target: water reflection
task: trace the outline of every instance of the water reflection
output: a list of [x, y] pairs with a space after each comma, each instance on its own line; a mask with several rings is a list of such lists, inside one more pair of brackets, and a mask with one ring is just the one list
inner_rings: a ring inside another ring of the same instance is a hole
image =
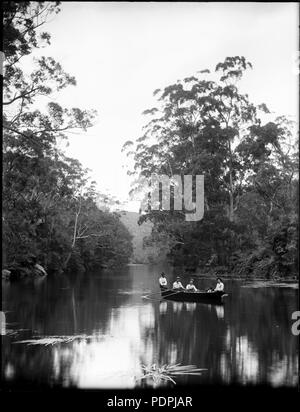
[[[93, 274], [72, 279], [67, 278], [49, 279], [39, 284], [4, 284], [3, 293], [4, 306], [9, 324], [15, 330], [24, 329], [16, 334], [3, 337], [3, 352], [2, 375], [7, 382], [21, 381], [87, 388], [131, 388], [145, 383], [135, 379], [142, 374], [141, 365], [192, 364], [208, 369], [200, 376], [178, 377], [178, 383], [260, 383], [267, 382], [273, 385], [297, 385], [297, 339], [290, 332], [290, 315], [296, 308], [296, 291], [292, 289], [277, 288], [241, 288], [238, 282], [230, 282], [225, 286], [231, 293], [225, 305], [213, 305], [182, 302], [162, 301], [155, 296], [153, 300], [143, 300], [142, 295], [157, 290], [157, 275], [160, 271], [146, 266], [130, 267], [119, 274]], [[77, 339], [70, 343], [63, 343], [51, 346], [30, 346], [15, 342], [37, 336], [84, 335], [91, 337]], [[202, 281], [201, 287], [205, 288], [210, 281]]]
[[173, 303], [172, 301], [173, 309], [174, 313], [178, 313], [179, 314], [182, 310], [184, 306], [184, 303], [182, 302], [178, 302], [174, 301]]
[[185, 306], [187, 311], [190, 312], [194, 312], [195, 308], [196, 310], [197, 304], [194, 302], [185, 302]]
[[159, 305], [159, 311], [161, 315], [163, 315], [167, 313], [168, 304], [167, 301], [161, 301]]
[[[140, 352], [140, 324], [144, 322], [151, 327], [151, 317], [154, 314], [145, 307], [141, 315], [137, 307], [124, 307], [119, 309], [114, 309], [111, 314], [111, 318], [105, 334], [96, 337], [89, 343], [83, 341], [73, 343], [71, 347], [65, 348], [63, 351], [56, 348], [55, 366], [56, 372], [58, 377], [60, 371], [64, 369], [64, 374], [69, 380], [64, 382], [65, 386], [71, 384], [83, 388], [95, 388], [99, 387], [106, 388], [112, 387], [119, 388], [129, 388], [134, 387], [135, 383], [134, 376], [141, 373], [139, 361], [136, 354]], [[68, 367], [68, 373], [65, 372]]]
[[224, 306], [222, 305], [215, 305], [216, 314], [219, 320], [220, 319], [224, 319]]

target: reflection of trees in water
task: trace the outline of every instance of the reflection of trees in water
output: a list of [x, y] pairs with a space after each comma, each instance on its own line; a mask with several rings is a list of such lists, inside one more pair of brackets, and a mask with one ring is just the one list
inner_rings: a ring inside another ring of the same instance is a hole
[[[70, 380], [70, 376], [77, 387], [97, 387], [99, 388], [112, 387], [128, 388], [136, 386], [134, 377], [140, 375], [141, 371], [141, 366], [139, 363], [138, 354], [141, 348], [141, 334], [140, 323], [145, 324], [152, 325], [153, 314], [151, 304], [145, 307], [129, 306], [114, 308], [111, 312], [109, 325], [106, 330], [107, 336], [95, 336], [90, 344], [84, 346], [83, 341], [73, 345], [72, 352], [72, 361], [67, 376]], [[68, 352], [62, 353], [60, 350], [59, 354], [60, 360], [58, 364], [63, 363], [63, 358], [68, 356]]]
[[[93, 276], [80, 275], [73, 278], [61, 277], [45, 279], [43, 283], [27, 282], [6, 284], [3, 289], [4, 310], [7, 311], [7, 322], [12, 323], [15, 329], [20, 327], [29, 331], [21, 332], [16, 336], [4, 338], [2, 351], [2, 376], [16, 380], [20, 379], [28, 382], [41, 383], [50, 382], [54, 379], [56, 383], [61, 383], [68, 375], [68, 371], [73, 360], [73, 344], [50, 347], [30, 346], [23, 344], [13, 344], [12, 342], [22, 339], [29, 339], [33, 336], [42, 336], [84, 334], [105, 334], [110, 317], [110, 311], [117, 301], [120, 306], [128, 300], [128, 295], [117, 295], [109, 292], [109, 288], [113, 289], [117, 284], [120, 288], [120, 279], [109, 278], [104, 280], [99, 277], [97, 281]], [[125, 273], [124, 278], [125, 285], [130, 288], [131, 280]], [[59, 368], [57, 364], [59, 351], [61, 355]]]
[[47, 376], [47, 380], [51, 382], [53, 376], [52, 371], [52, 354], [51, 356], [52, 349], [43, 347], [28, 347], [24, 350], [24, 345], [11, 345], [7, 342], [5, 342], [5, 337], [2, 347], [2, 372], [3, 384], [5, 380], [9, 383], [12, 379], [16, 385], [20, 381], [25, 382], [28, 384], [32, 383], [39, 384], [44, 383], [45, 376]]
[[[297, 380], [297, 350], [296, 339], [290, 332], [291, 322], [290, 318], [291, 314], [296, 308], [296, 292], [292, 290], [285, 290], [277, 288], [259, 289], [241, 289], [233, 284], [231, 297], [227, 301], [224, 306], [197, 304], [194, 310], [181, 302], [163, 301], [156, 305], [155, 324], [153, 328], [146, 333], [145, 352], [141, 359], [141, 363], [149, 365], [154, 362], [158, 365], [179, 363], [184, 364], [192, 364], [209, 369], [199, 378], [186, 377], [182, 382], [207, 382], [216, 383], [220, 381], [226, 383], [271, 383], [275, 385], [295, 385]], [[152, 358], [146, 355], [152, 353]]]
[[[155, 309], [155, 324], [152, 329], [145, 332], [144, 352], [141, 355], [141, 363], [147, 365], [154, 363], [160, 366], [168, 364], [171, 365], [179, 363], [183, 365], [188, 365], [193, 364], [201, 368], [208, 368], [215, 373], [217, 365], [218, 359], [212, 350], [212, 342], [215, 352], [221, 350], [222, 341], [216, 337], [220, 332], [220, 328], [226, 329], [226, 325], [219, 323], [218, 328], [205, 333], [209, 325], [218, 321], [218, 316], [214, 306], [182, 302], [162, 301], [158, 305], [154, 305]], [[185, 383], [194, 379], [199, 382], [199, 377], [186, 376], [177, 378], [180, 383]], [[200, 379], [204, 381], [209, 371], [204, 371]], [[148, 356], [151, 352], [153, 356]]]
[[[200, 377], [178, 377], [178, 383], [257, 382], [267, 381], [276, 384], [290, 384], [297, 375], [297, 350], [296, 339], [290, 332], [291, 323], [290, 316], [296, 308], [296, 291], [276, 288], [257, 289], [241, 288], [234, 282], [229, 285], [230, 295], [224, 306], [164, 301], [142, 301], [138, 293], [144, 282], [138, 272], [136, 277], [127, 275], [97, 280], [91, 276], [83, 276], [72, 279], [60, 278], [46, 280], [37, 286], [33, 284], [12, 284], [4, 291], [4, 304], [7, 315], [8, 322], [18, 322], [18, 326], [32, 330], [15, 337], [4, 337], [2, 371], [7, 376], [35, 382], [54, 382], [66, 385], [78, 385], [78, 379], [97, 379], [89, 367], [95, 359], [105, 361], [107, 370], [118, 371], [120, 358], [129, 360], [123, 367], [123, 372], [129, 374], [127, 378], [110, 377], [110, 381], [124, 384], [132, 378], [138, 365], [193, 364], [200, 368], [208, 368]], [[34, 330], [36, 335], [70, 335], [83, 333], [96, 336], [92, 342], [79, 341], [52, 347], [31, 347], [17, 344], [11, 345], [9, 340], [30, 339]], [[128, 294], [116, 294], [118, 290], [128, 291]], [[100, 368], [95, 364], [94, 372]], [[136, 294], [129, 294], [131, 289]]]
[[283, 384], [296, 384], [297, 374], [297, 351], [296, 340], [291, 333], [290, 329], [291, 325], [290, 317], [296, 306], [296, 293], [292, 290], [284, 290], [280, 288], [257, 289], [236, 290], [235, 298], [231, 303], [229, 312], [230, 316], [226, 339], [226, 347], [221, 360], [221, 373], [225, 381], [242, 381], [245, 375], [249, 382], [269, 382]]

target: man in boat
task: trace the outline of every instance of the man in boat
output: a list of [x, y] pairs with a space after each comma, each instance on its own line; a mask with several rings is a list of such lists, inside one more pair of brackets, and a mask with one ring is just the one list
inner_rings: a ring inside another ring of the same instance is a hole
[[225, 291], [224, 290], [224, 284], [221, 279], [222, 278], [218, 278], [217, 280], [217, 284], [214, 290], [216, 293], [216, 291], [221, 292]]
[[173, 284], [173, 289], [180, 290], [185, 290], [180, 280], [180, 277], [178, 276], [177, 275], [176, 280]]
[[159, 279], [160, 288], [163, 289], [167, 289], [167, 280], [164, 272], [162, 272]]
[[193, 279], [192, 278], [188, 284], [187, 283], [186, 289], [187, 291], [192, 292], [197, 292], [197, 288], [195, 287]]

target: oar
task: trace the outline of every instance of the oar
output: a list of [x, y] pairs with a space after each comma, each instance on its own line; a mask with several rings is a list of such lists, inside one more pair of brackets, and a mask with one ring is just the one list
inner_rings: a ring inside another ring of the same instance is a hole
[[173, 295], [177, 294], [185, 290], [179, 290], [177, 291], [176, 291], [172, 293], [168, 294], [162, 297], [166, 297], [166, 298]]
[[[148, 296], [153, 296], [158, 294], [162, 294], [160, 293], [166, 291], [170, 291], [173, 289], [165, 289], [167, 290], [162, 290], [158, 292], [153, 293], [146, 295], [144, 295], [141, 297], [146, 299], [150, 297]], [[178, 290], [180, 291], [177, 291], [173, 293], [166, 295], [167, 296], [171, 296], [175, 294], [176, 294], [182, 290]]]
[[161, 291], [157, 292], [156, 292], [141, 296], [143, 297], [141, 298], [148, 298], [149, 296], [153, 296], [161, 293]]

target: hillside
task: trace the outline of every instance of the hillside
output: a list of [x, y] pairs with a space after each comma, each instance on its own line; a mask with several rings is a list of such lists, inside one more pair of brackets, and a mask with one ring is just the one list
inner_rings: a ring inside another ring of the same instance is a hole
[[121, 215], [121, 220], [128, 229], [133, 236], [133, 254], [131, 260], [132, 263], [155, 263], [165, 260], [165, 253], [161, 253], [161, 249], [157, 247], [153, 246], [149, 246], [145, 247], [143, 244], [144, 238], [151, 234], [152, 227], [152, 223], [148, 222], [143, 223], [142, 225], [138, 225], [139, 214], [135, 212], [121, 211], [117, 212]]

